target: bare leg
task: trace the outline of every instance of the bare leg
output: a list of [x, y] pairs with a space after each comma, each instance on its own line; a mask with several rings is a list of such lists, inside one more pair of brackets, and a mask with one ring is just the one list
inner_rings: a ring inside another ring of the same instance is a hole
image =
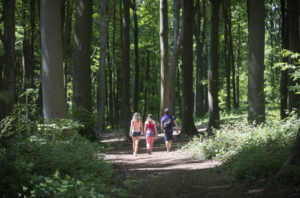
[[134, 152], [136, 152], [136, 137], [132, 137], [133, 151]]
[[138, 148], [140, 139], [140, 136], [137, 136], [136, 139], [135, 152], [137, 153], [138, 152]]

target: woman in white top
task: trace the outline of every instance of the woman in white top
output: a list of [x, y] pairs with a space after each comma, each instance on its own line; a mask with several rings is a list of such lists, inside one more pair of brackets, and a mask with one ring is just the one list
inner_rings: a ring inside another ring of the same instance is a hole
[[143, 125], [141, 119], [140, 121], [140, 116], [138, 112], [134, 113], [132, 120], [131, 119], [130, 134], [128, 134], [132, 137], [133, 147], [133, 154], [135, 157], [138, 151], [138, 145], [140, 140], [140, 136], [144, 134], [143, 129]]

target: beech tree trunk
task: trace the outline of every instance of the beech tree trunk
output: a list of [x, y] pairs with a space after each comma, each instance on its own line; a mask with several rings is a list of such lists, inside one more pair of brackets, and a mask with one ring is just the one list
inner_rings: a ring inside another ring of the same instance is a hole
[[133, 108], [134, 112], [138, 112], [139, 93], [139, 49], [138, 42], [139, 44], [138, 38], [139, 34], [138, 36], [139, 29], [138, 28], [137, 9], [136, 0], [133, 0], [133, 10], [134, 28], [134, 68], [135, 66], [134, 73], [134, 77], [133, 102]]
[[218, 34], [219, 20], [219, 9], [221, 2], [220, 0], [210, 0], [211, 4], [211, 19], [210, 42], [210, 62], [208, 76], [208, 103], [209, 119], [207, 131], [208, 130], [208, 135], [212, 135], [212, 128], [219, 128], [220, 122], [219, 124], [220, 118], [219, 111], [218, 88], [218, 67], [219, 57], [218, 52], [219, 38]]
[[129, 132], [131, 116], [130, 109], [130, 89], [129, 91], [130, 85], [130, 38], [129, 34], [130, 26], [130, 15], [129, 10], [130, 0], [124, 0], [123, 3], [123, 54], [123, 58], [122, 79], [122, 99], [123, 119], [124, 135], [126, 139], [129, 139]]
[[173, 42], [174, 40], [173, 46], [171, 59], [170, 68], [170, 80], [169, 84], [170, 88], [169, 87], [170, 94], [169, 103], [169, 107], [170, 113], [174, 115], [175, 113], [175, 93], [176, 77], [175, 79], [176, 73], [176, 69], [178, 65], [178, 60], [183, 38], [181, 33], [180, 35], [179, 32], [180, 10], [181, 5], [180, 4], [180, 0], [173, 0], [173, 27], [174, 25]]
[[248, 12], [249, 34], [249, 46], [248, 69], [248, 107], [249, 105], [248, 114], [248, 121], [251, 123], [255, 121], [255, 123], [260, 123], [265, 121], [265, 107], [264, 84], [264, 47], [265, 29], [265, 25], [264, 21], [265, 15], [264, 0], [248, 0]]
[[67, 114], [66, 103], [64, 90], [63, 71], [63, 57], [62, 44], [61, 23], [60, 0], [41, 0], [41, 41], [42, 63], [42, 80], [43, 102], [44, 118], [48, 120], [56, 118], [66, 118]]
[[107, 34], [106, 13], [106, 7], [107, 1], [105, 0], [101, 0], [100, 3], [100, 32], [99, 36], [100, 42], [100, 57], [99, 66], [98, 87], [98, 135], [102, 134], [104, 132], [105, 128], [105, 114], [106, 94], [106, 80], [105, 67], [107, 38]]
[[4, 62], [5, 80], [4, 89], [7, 93], [7, 102], [5, 106], [5, 111], [4, 115], [8, 115], [12, 110], [16, 100], [16, 73], [15, 50], [15, 8], [16, 4], [15, 0], [3, 0], [3, 11], [4, 31], [4, 35], [1, 36], [4, 50]]
[[182, 58], [183, 68], [182, 72], [183, 80], [183, 110], [182, 125], [181, 132], [185, 134], [192, 135], [196, 134], [197, 130], [195, 126], [193, 115], [193, 109], [194, 105], [193, 96], [193, 22], [194, 14], [193, 9], [194, 11], [193, 1], [188, 0], [184, 0], [183, 3], [183, 41], [183, 47]]
[[[205, 111], [204, 102], [204, 87], [202, 83], [202, 81], [205, 77], [204, 64], [204, 58], [203, 56], [204, 52], [204, 48], [206, 33], [206, 26], [207, 22], [206, 15], [206, 0], [202, 0], [202, 15], [201, 12], [201, 8], [197, 13], [195, 19], [195, 29], [194, 33], [196, 41], [196, 63], [195, 86], [194, 113], [194, 117], [199, 116], [203, 116]], [[201, 29], [201, 16], [203, 19], [202, 28], [202, 32]]]
[[[286, 110], [287, 112], [288, 93], [288, 71], [286, 70], [281, 70], [280, 87], [280, 111], [281, 119], [283, 119], [287, 117]], [[287, 19], [286, 0], [280, 0], [281, 10], [281, 30], [282, 44], [282, 48], [284, 49], [288, 49], [288, 21]], [[282, 62], [286, 62], [288, 61], [287, 58], [283, 58]]]
[[161, 89], [160, 112], [160, 116], [164, 115], [164, 109], [168, 107], [169, 107], [169, 58], [169, 54], [168, 33], [168, 4], [167, 0], [160, 0], [160, 41], [161, 61]]
[[[74, 37], [73, 60], [73, 112], [76, 119], [83, 122], [88, 123], [91, 117], [92, 109], [92, 96], [91, 73], [91, 59], [90, 61], [91, 53], [91, 43], [92, 21], [92, 11], [93, 1], [77, 0], [76, 3], [76, 9], [75, 22]], [[66, 27], [66, 32], [70, 28]], [[65, 46], [67, 48], [67, 42]], [[69, 33], [67, 32], [66, 35]]]
[[224, 25], [224, 54], [226, 73], [226, 101], [227, 111], [231, 111], [231, 87], [230, 78], [231, 74], [230, 67], [230, 56], [229, 41], [228, 36], [229, 30], [228, 25], [229, 27], [228, 16], [228, 9], [227, 5], [226, 0], [225, 0], [223, 6]]

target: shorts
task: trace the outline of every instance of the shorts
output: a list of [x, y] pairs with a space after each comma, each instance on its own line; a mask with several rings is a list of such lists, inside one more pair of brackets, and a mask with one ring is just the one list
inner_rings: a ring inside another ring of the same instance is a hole
[[132, 132], [131, 135], [133, 137], [141, 136], [141, 132]]
[[172, 140], [173, 132], [174, 131], [165, 131], [164, 134], [164, 140], [167, 141]]

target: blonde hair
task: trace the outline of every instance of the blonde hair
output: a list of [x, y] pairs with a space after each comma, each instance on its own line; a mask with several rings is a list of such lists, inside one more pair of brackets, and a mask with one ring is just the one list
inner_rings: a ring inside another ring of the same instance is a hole
[[134, 113], [132, 120], [140, 121], [138, 120], [140, 120], [140, 116], [138, 112]]

